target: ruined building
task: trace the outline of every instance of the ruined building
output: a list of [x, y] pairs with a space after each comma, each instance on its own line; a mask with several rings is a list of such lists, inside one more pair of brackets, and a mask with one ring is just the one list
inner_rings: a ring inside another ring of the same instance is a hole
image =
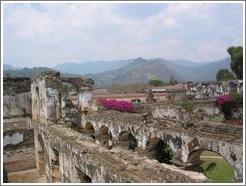
[[[38, 170], [39, 182], [104, 183], [133, 183], [137, 182], [180, 183], [207, 182], [208, 180], [202, 173], [186, 170], [185, 167], [191, 166], [197, 159], [201, 151], [205, 149], [216, 152], [225, 158], [234, 170], [235, 182], [242, 182], [243, 174], [243, 151], [242, 128], [234, 126], [212, 124], [205, 121], [198, 121], [194, 122], [190, 120], [191, 116], [180, 108], [167, 104], [149, 103], [147, 115], [141, 112], [133, 113], [125, 113], [101, 109], [96, 110], [90, 109], [82, 109], [83, 99], [78, 99], [78, 105], [73, 104], [64, 96], [62, 82], [69, 82], [75, 84], [78, 92], [78, 96], [86, 91], [91, 91], [91, 86], [93, 82], [85, 79], [61, 79], [59, 73], [51, 71], [42, 73], [30, 79], [4, 78], [4, 97], [3, 101], [4, 117], [3, 123], [4, 153], [4, 167], [10, 182], [11, 172], [32, 169]], [[172, 164], [163, 163], [159, 153], [164, 144], [168, 144], [173, 152]], [[38, 181], [31, 179], [27, 181]]]

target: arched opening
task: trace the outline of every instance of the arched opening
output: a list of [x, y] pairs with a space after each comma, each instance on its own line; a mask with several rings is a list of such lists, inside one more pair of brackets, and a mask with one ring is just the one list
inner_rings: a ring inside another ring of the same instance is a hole
[[146, 147], [145, 154], [148, 158], [152, 159], [156, 159], [157, 160], [161, 163], [170, 163], [170, 160], [172, 160], [173, 154], [173, 153], [169, 145], [161, 139], [159, 138], [150, 138], [146, 144]]
[[124, 131], [120, 133], [119, 138], [119, 142], [120, 146], [129, 150], [133, 150], [134, 151], [137, 146], [137, 141], [135, 137], [133, 136], [131, 132], [128, 131]]
[[103, 126], [102, 126], [99, 131], [98, 135], [98, 139], [101, 145], [109, 149], [111, 149], [113, 145], [112, 139], [112, 135], [109, 129], [107, 128], [109, 127]]
[[42, 136], [39, 133], [38, 135], [38, 143], [37, 158], [37, 169], [41, 175], [44, 175], [45, 173], [45, 163], [44, 148], [44, 144]]
[[51, 160], [52, 177], [52, 181], [55, 182], [61, 182], [60, 164], [59, 161], [59, 154], [57, 150], [53, 148], [50, 149], [52, 149]]
[[209, 182], [213, 182], [226, 183], [234, 182], [234, 171], [230, 164], [225, 160], [222, 156], [215, 152], [207, 150], [200, 149], [194, 151], [190, 153], [188, 157], [188, 161], [194, 163], [194, 166], [192, 166], [185, 169], [200, 172], [207, 176], [209, 180]]
[[75, 167], [77, 174], [77, 178], [80, 184], [81, 183], [92, 183], [92, 179], [87, 175], [80, 169], [77, 167]]
[[84, 129], [86, 130], [86, 132], [90, 133], [94, 133], [95, 131], [93, 126], [90, 122], [86, 122]]

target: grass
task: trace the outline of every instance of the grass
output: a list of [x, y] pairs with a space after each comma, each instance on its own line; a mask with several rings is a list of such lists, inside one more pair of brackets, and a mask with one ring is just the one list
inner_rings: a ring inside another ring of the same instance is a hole
[[[229, 183], [234, 182], [233, 178], [234, 176], [234, 172], [232, 168], [228, 163], [226, 160], [225, 160], [220, 156], [215, 153], [207, 151], [205, 151], [203, 152], [200, 158], [203, 162], [200, 166], [204, 171], [208, 166], [210, 163], [215, 162], [216, 164], [216, 166], [211, 170], [203, 173], [208, 177], [209, 181], [209, 182], [220, 183]], [[205, 156], [207, 157], [204, 157]], [[212, 157], [209, 157], [210, 156]]]

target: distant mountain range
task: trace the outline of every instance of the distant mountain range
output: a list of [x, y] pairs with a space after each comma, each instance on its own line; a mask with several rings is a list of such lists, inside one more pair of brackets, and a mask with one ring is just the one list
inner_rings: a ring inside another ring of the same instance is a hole
[[[59, 71], [65, 76], [79, 76], [78, 74], [86, 76], [92, 78], [97, 86], [110, 86], [115, 84], [122, 85], [130, 84], [135, 83], [145, 83], [152, 79], [160, 79], [165, 82], [169, 82], [170, 78], [173, 77], [179, 81], [214, 81], [216, 78], [216, 74], [218, 70], [223, 69], [230, 69], [230, 60], [231, 59], [227, 58], [217, 61], [201, 63], [196, 63], [186, 60], [167, 60], [160, 58], [150, 59], [148, 60], [140, 57], [135, 59], [120, 60], [110, 61], [100, 61], [80, 63], [63, 63], [58, 65], [53, 68]], [[41, 71], [52, 70], [52, 69], [44, 67], [32, 68], [33, 69], [28, 68], [18, 69], [8, 64], [4, 64], [4, 74], [8, 73], [8, 75], [13, 76], [31, 76]]]
[[72, 63], [74, 62], [68, 63], [63, 63], [55, 66], [54, 69], [65, 73], [84, 74], [92, 74], [99, 73], [110, 70], [114, 70], [122, 67], [132, 62], [134, 60], [130, 59], [127, 59], [129, 60], [124, 60], [106, 61], [95, 61], [80, 63]]
[[97, 86], [108, 86], [116, 84], [144, 83], [145, 83], [152, 79], [160, 79], [165, 82], [169, 82], [170, 78], [173, 77], [177, 80], [185, 82], [186, 81], [195, 81], [199, 82], [204, 81], [212, 81], [216, 80], [216, 74], [218, 70], [223, 69], [230, 69], [230, 59], [228, 58], [221, 60], [212, 62], [204, 63], [199, 64], [186, 61], [172, 61], [159, 58], [155, 59], [146, 60], [142, 58], [137, 58], [130, 63], [118, 69], [95, 74], [86, 75], [90, 77], [95, 81]]

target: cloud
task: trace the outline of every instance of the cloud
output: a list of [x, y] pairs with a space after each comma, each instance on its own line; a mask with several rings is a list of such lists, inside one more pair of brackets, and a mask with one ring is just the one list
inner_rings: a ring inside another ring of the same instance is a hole
[[242, 4], [224, 4], [220, 3], [216, 4], [206, 3], [175, 3], [155, 4], [151, 6], [147, 4], [101, 4], [97, 3], [85, 4], [81, 3], [51, 4], [46, 3], [34, 4], [11, 4], [3, 5], [4, 23], [4, 62], [17, 66], [53, 66], [62, 62], [77, 61], [82, 62], [88, 60], [99, 60], [124, 59], [141, 56], [148, 58], [162, 57], [169, 59], [175, 59], [180, 58], [198, 61], [203, 61], [214, 60], [226, 57], [226, 53], [225, 49], [231, 45], [242, 44], [243, 33], [242, 10]]

